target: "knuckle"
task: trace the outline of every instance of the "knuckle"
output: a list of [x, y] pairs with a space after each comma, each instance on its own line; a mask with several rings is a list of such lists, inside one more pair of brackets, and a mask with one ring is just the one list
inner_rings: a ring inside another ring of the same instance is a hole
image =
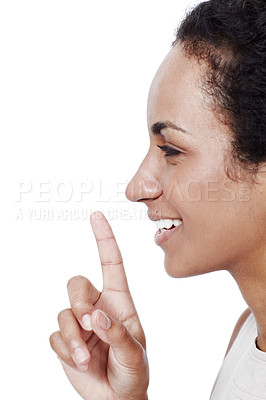
[[74, 314], [77, 318], [81, 318], [82, 317], [84, 313], [86, 313], [90, 312], [91, 306], [90, 308], [90, 304], [86, 303], [79, 299], [78, 300], [74, 300], [72, 304], [72, 309]]
[[69, 317], [70, 313], [71, 313], [71, 309], [68, 308], [63, 310], [58, 314], [58, 322], [61, 323], [59, 322], [65, 319], [65, 318]]
[[137, 346], [137, 348], [135, 348], [134, 353], [134, 358], [135, 364], [139, 365], [143, 363], [145, 356], [145, 354], [143, 348], [141, 346]]
[[78, 312], [78, 310], [83, 308], [85, 304], [85, 302], [80, 298], [75, 298], [77, 299], [73, 299], [72, 304], [72, 309], [77, 310]]
[[50, 335], [49, 339], [50, 345], [53, 350], [56, 350], [60, 337], [59, 337], [61, 332], [57, 331], [55, 332], [54, 333]]
[[147, 356], [145, 351], [142, 347], [142, 346], [138, 344], [137, 346], [135, 345], [133, 345], [130, 357], [131, 362], [132, 366], [134, 366], [135, 369], [140, 370], [147, 365]]
[[120, 343], [124, 343], [128, 349], [131, 355], [131, 360], [134, 364], [135, 366], [139, 366], [143, 364], [145, 359], [145, 355], [146, 353], [144, 348], [140, 342], [132, 336], [123, 324], [122, 324], [118, 326], [117, 336]]
[[136, 334], [134, 335], [138, 341], [143, 347], [145, 350], [146, 348], [146, 338], [143, 330], [142, 327], [139, 327], [137, 330]]
[[118, 326], [118, 333], [117, 331], [118, 340], [121, 342], [128, 342], [130, 338], [130, 336], [126, 328], [123, 324], [122, 324]]
[[144, 334], [140, 337], [140, 340], [139, 340], [145, 350], [146, 350], [147, 345], [146, 344], [146, 338]]
[[78, 276], [71, 277], [68, 282], [67, 284], [67, 288], [70, 289], [74, 286], [78, 285], [83, 282], [87, 281], [87, 277], [86, 279], [85, 277], [81, 275], [76, 275]]

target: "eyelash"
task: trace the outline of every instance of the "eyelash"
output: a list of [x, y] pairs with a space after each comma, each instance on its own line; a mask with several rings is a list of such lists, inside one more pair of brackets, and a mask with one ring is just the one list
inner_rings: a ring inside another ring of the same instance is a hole
[[181, 153], [180, 151], [169, 147], [170, 146], [164, 145], [163, 146], [157, 145], [165, 154], [163, 155], [166, 157], [177, 155], [180, 155]]

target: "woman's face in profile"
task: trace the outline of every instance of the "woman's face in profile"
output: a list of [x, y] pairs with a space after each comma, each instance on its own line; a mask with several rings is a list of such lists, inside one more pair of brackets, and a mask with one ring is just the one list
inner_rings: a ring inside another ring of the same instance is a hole
[[[227, 177], [226, 169], [230, 164], [230, 132], [228, 127], [221, 123], [208, 106], [208, 97], [200, 88], [205, 67], [195, 60], [186, 58], [180, 46], [176, 45], [166, 57], [156, 74], [151, 86], [148, 101], [147, 117], [150, 140], [150, 147], [146, 156], [136, 174], [127, 187], [126, 194], [131, 201], [144, 201], [148, 208], [148, 215], [152, 220], [165, 219], [182, 219], [182, 225], [158, 235], [156, 241], [165, 252], [165, 267], [168, 274], [174, 277], [181, 277], [201, 274], [216, 270], [235, 268], [239, 265], [244, 269], [243, 259], [246, 263], [261, 245], [264, 235], [262, 219], [265, 214], [265, 207], [259, 185], [251, 185], [246, 181], [236, 182]], [[157, 145], [171, 147], [167, 154]]]

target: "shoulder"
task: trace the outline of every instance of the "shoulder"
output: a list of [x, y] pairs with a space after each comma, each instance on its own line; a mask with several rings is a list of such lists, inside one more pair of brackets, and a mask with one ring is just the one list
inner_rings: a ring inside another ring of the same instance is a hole
[[241, 328], [251, 313], [251, 309], [249, 308], [247, 308], [241, 315], [238, 320], [234, 329], [227, 349], [225, 355], [226, 356], [233, 344]]

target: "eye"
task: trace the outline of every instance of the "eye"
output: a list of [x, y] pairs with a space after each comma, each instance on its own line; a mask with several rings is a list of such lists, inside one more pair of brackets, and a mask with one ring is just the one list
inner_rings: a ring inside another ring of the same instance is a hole
[[182, 152], [178, 150], [172, 148], [166, 145], [162, 145], [164, 146], [156, 145], [165, 153], [164, 156], [167, 157], [177, 155], [183, 154], [182, 153]]

